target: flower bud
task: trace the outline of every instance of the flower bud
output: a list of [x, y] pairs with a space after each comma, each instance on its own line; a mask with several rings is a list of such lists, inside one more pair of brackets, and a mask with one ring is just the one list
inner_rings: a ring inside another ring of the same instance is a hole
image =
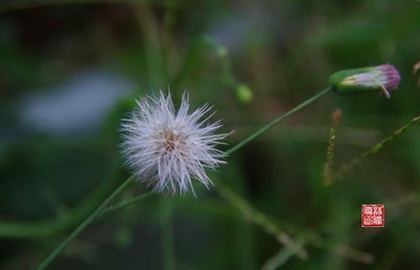
[[238, 98], [240, 102], [245, 103], [245, 104], [250, 102], [253, 98], [253, 94], [251, 90], [247, 85], [243, 84], [239, 84], [236, 88], [236, 93]]
[[398, 87], [400, 80], [400, 75], [397, 69], [393, 65], [387, 64], [376, 66], [338, 71], [330, 76], [329, 83], [333, 91], [341, 95], [349, 95], [360, 92], [369, 91], [376, 91], [378, 90], [384, 93], [387, 98], [390, 98], [390, 91], [395, 89]]

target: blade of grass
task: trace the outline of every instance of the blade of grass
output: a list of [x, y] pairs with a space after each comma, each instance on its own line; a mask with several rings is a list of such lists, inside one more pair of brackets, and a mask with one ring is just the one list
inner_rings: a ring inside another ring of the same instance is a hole
[[[255, 209], [245, 200], [237, 194], [230, 188], [220, 181], [219, 180], [215, 186], [218, 193], [232, 206], [237, 209], [243, 214], [244, 218], [257, 225], [264, 229], [267, 233], [271, 235], [280, 243], [286, 246], [295, 246], [294, 240], [287, 234], [276, 224], [267, 216], [263, 213]], [[306, 258], [307, 256], [306, 252], [302, 248], [297, 252], [300, 258]]]
[[408, 129], [412, 127], [420, 121], [420, 116], [416, 116], [408, 123], [404, 125], [390, 135], [361, 154], [357, 157], [352, 160], [348, 163], [344, 165], [333, 174], [332, 180], [338, 180], [342, 179], [349, 174], [363, 161], [367, 158], [377, 153], [381, 150], [388, 144], [398, 137], [405, 133]]
[[304, 244], [309, 240], [307, 235], [304, 234], [299, 237], [300, 238], [296, 241], [296, 245], [291, 246], [287, 246], [283, 248], [277, 253], [272, 257], [268, 259], [261, 269], [262, 270], [272, 270], [277, 269], [285, 264], [293, 255], [297, 253], [302, 249]]
[[331, 119], [331, 124], [329, 140], [326, 156], [326, 161], [324, 165], [324, 173], [323, 171], [324, 185], [326, 186], [330, 185], [332, 182], [332, 169], [334, 158], [334, 153], [337, 127], [342, 114], [340, 109], [336, 109], [332, 114]]

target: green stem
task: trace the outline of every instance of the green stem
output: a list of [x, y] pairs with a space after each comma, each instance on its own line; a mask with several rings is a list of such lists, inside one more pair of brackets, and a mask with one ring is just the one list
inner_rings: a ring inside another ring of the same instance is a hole
[[285, 113], [280, 115], [264, 126], [231, 148], [227, 151], [226, 152], [227, 156], [231, 154], [254, 139], [280, 122], [296, 112], [297, 112], [303, 108], [310, 104], [331, 90], [331, 87], [327, 87], [312, 97], [306, 100]]
[[[219, 182], [216, 186], [216, 189], [221, 196], [228, 202], [240, 211], [244, 216], [257, 225], [258, 225], [265, 229], [267, 233], [272, 235], [281, 243], [287, 246], [296, 246], [296, 243], [265, 215], [252, 208], [247, 202], [227, 186]], [[280, 115], [264, 126], [225, 152], [228, 156], [257, 137], [294, 113], [299, 111], [319, 98], [329, 92], [332, 88], [328, 87], [301, 103], [285, 113]], [[306, 258], [307, 255], [304, 249], [299, 249], [298, 253], [301, 258]]]
[[161, 200], [161, 220], [160, 218], [161, 224], [161, 244], [163, 260], [163, 270], [175, 270], [175, 255], [174, 246], [173, 223], [173, 208], [170, 201], [166, 197], [162, 197]]
[[[240, 211], [244, 217], [246, 219], [250, 221], [256, 225], [262, 228], [269, 234], [273, 236], [278, 242], [287, 246], [297, 246], [293, 239], [288, 235], [269, 217], [263, 213], [255, 209], [240, 196], [227, 186], [220, 181], [215, 186], [217, 191], [222, 197], [226, 201], [232, 206]], [[298, 253], [299, 257], [303, 258], [307, 258], [306, 250], [299, 248]]]
[[[119, 186], [111, 195], [107, 197], [97, 209], [82, 223], [41, 263], [37, 269], [40, 270], [45, 269], [70, 242], [74, 239], [89, 225], [99, 216], [109, 211], [105, 209], [109, 203], [115, 197], [119, 194], [136, 178], [132, 175]], [[256, 213], [244, 207], [244, 205], [242, 198], [226, 187], [217, 189], [219, 191], [227, 201], [236, 206], [246, 214], [251, 214], [250, 216], [254, 218], [255, 223], [263, 227], [270, 233], [277, 235], [278, 239], [284, 243], [289, 243], [291, 239], [287, 239], [287, 235], [277, 230], [277, 227], [272, 224], [265, 216], [260, 213]], [[310, 104], [325, 94], [330, 91], [330, 86], [295, 107], [289, 111], [277, 117], [269, 123], [258, 130], [225, 152], [229, 155], [236, 151], [269, 129], [289, 116]], [[165, 249], [170, 248], [172, 250], [164, 250], [165, 262], [165, 269], [174, 269], [173, 247], [172, 222], [172, 212], [168, 216], [168, 224], [165, 224], [166, 231], [164, 230], [164, 235], [163, 240], [165, 240], [164, 247]], [[127, 202], [123, 202], [110, 208], [118, 209], [136, 202], [141, 199], [136, 197], [133, 201]]]
[[73, 231], [58, 247], [54, 249], [54, 250], [37, 268], [37, 270], [41, 270], [46, 269], [51, 262], [55, 259], [68, 244], [74, 239], [88, 226], [93, 222], [102, 211], [106, 208], [109, 203], [127, 187], [134, 181], [135, 177], [134, 174], [128, 178], [110, 195], [102, 202], [92, 214]]
[[330, 133], [326, 156], [326, 161], [324, 164], [324, 173], [323, 171], [324, 185], [326, 186], [330, 185], [332, 182], [332, 171], [334, 160], [334, 154], [336, 138], [337, 128], [341, 115], [341, 110], [337, 109], [333, 113], [332, 112]]
[[384, 139], [367, 150], [351, 161], [347, 164], [343, 165], [333, 176], [333, 180], [338, 180], [343, 178], [354, 170], [354, 168], [358, 166], [362, 161], [378, 152], [385, 146], [396, 138], [401, 135], [411, 127], [420, 121], [420, 116], [415, 116], [410, 122], [406, 124]]
[[271, 270], [280, 269], [280, 267], [284, 265], [289, 259], [301, 249], [302, 249], [305, 244], [310, 240], [307, 234], [303, 233], [302, 234], [296, 242], [296, 245], [283, 248], [283, 249], [279, 250], [279, 252], [272, 257], [268, 259], [261, 269], [262, 270]]
[[141, 200], [151, 196], [152, 195], [156, 194], [150, 190], [149, 192], [141, 194], [137, 196], [130, 199], [125, 200], [108, 207], [109, 208], [103, 209], [103, 211], [99, 213], [98, 217], [102, 217], [102, 216], [118, 210], [125, 207], [132, 205], [140, 201]]

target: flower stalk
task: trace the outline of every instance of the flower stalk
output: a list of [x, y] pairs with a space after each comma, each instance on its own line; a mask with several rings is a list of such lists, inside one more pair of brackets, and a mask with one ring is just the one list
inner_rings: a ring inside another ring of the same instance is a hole
[[[59, 246], [55, 248], [41, 264], [37, 268], [37, 270], [41, 270], [46, 269], [51, 262], [59, 255], [70, 242], [80, 235], [80, 233], [96, 219], [106, 208], [108, 204], [131, 184], [135, 178], [134, 174], [127, 179], [109, 196], [102, 202], [94, 212], [71, 233]], [[269, 123], [265, 125], [242, 141], [237, 144], [225, 152], [228, 156], [229, 155], [236, 151], [278, 123], [312, 103], [330, 91], [331, 87], [328, 87], [298, 105], [287, 112], [277, 117]], [[226, 200], [235, 205], [235, 197], [231, 196], [223, 196]], [[265, 224], [259, 220], [258, 224], [265, 226]], [[271, 225], [266, 228], [272, 230]]]
[[343, 165], [335, 174], [334, 172], [332, 179], [335, 180], [340, 180], [342, 179], [353, 171], [355, 167], [357, 167], [362, 161], [371, 156], [375, 154], [381, 150], [388, 144], [398, 137], [405, 133], [408, 129], [412, 127], [416, 124], [420, 122], [420, 116], [416, 116], [408, 123], [401, 127], [393, 133], [358, 156], [351, 161], [347, 164]]
[[304, 108], [305, 107], [309, 105], [321, 97], [331, 91], [332, 87], [327, 87], [310, 98], [307, 99], [303, 102], [283, 114], [282, 114], [275, 118], [270, 122], [262, 127], [234, 146], [228, 150], [226, 152], [227, 155], [231, 154], [250, 142], [277, 124], [284, 120], [288, 117]]
[[82, 231], [87, 227], [96, 219], [112, 200], [128, 187], [135, 179], [134, 175], [128, 178], [110, 195], [102, 202], [92, 214], [87, 217], [85, 221], [84, 221], [57, 247], [49, 255], [36, 269], [41, 270], [46, 269], [49, 265], [63, 250], [72, 240], [79, 236]]

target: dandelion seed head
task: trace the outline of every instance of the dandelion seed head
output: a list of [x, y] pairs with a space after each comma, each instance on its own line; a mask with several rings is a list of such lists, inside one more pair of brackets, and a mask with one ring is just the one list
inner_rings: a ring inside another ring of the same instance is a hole
[[216, 148], [227, 135], [214, 133], [221, 127], [220, 121], [214, 122], [209, 121], [212, 115], [210, 106], [205, 105], [194, 110], [190, 110], [189, 96], [185, 92], [178, 110], [175, 109], [170, 93], [166, 94], [160, 91], [157, 95], [145, 97], [137, 101], [137, 108], [128, 119], [123, 120], [122, 127], [122, 135], [123, 141], [121, 145], [122, 153], [128, 166], [133, 170], [140, 180], [144, 182], [156, 192], [171, 193], [184, 193], [191, 190], [194, 194], [193, 181], [197, 180], [208, 188], [212, 183], [206, 173], [206, 169], [213, 169], [223, 164], [224, 153]]

